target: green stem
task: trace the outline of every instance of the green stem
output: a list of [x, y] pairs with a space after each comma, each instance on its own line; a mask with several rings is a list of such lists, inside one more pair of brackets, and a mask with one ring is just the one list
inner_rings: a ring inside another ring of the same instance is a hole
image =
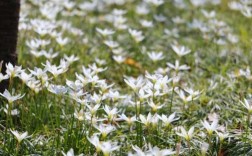
[[173, 87], [172, 92], [171, 99], [171, 103], [169, 109], [169, 114], [171, 114], [173, 103], [174, 91], [175, 87]]

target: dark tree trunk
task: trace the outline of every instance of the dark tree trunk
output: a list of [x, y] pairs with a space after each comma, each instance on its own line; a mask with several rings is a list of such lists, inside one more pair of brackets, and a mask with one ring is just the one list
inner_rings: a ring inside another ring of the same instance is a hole
[[[1, 73], [5, 73], [6, 68], [5, 65], [6, 63], [11, 62], [12, 64], [16, 64], [17, 60], [16, 47], [17, 43], [18, 31], [19, 13], [20, 9], [20, 0], [0, 0], [0, 62], [2, 62], [3, 60], [2, 69]], [[8, 81], [2, 81], [0, 84], [0, 92], [1, 92], [8, 87]]]

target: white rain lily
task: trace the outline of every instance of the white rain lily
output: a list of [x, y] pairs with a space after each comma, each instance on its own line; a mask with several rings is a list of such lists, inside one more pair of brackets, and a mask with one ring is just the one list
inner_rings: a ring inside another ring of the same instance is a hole
[[69, 63], [67, 64], [72, 64], [74, 62], [79, 60], [79, 57], [78, 57], [74, 55], [69, 56], [65, 55], [64, 54], [64, 59]]
[[32, 77], [33, 79], [32, 74], [27, 74], [26, 72], [22, 71], [18, 77], [21, 79], [24, 84], [28, 81], [32, 79]]
[[127, 78], [123, 80], [128, 84], [126, 85], [129, 85], [133, 90], [133, 91], [137, 92], [144, 84], [144, 81], [142, 77], [138, 77], [137, 79], [131, 78]]
[[56, 39], [57, 43], [61, 46], [63, 46], [70, 42], [70, 39], [68, 38], [62, 38], [62, 36], [58, 36]]
[[225, 140], [224, 139], [229, 137], [229, 134], [228, 133], [224, 133], [216, 131], [215, 131], [219, 138], [221, 143]]
[[154, 52], [147, 53], [150, 59], [154, 62], [164, 59], [163, 52], [156, 52], [152, 51]]
[[126, 59], [126, 57], [119, 55], [117, 56], [113, 56], [113, 59], [119, 64], [123, 63]]
[[119, 115], [122, 120], [126, 121], [129, 126], [131, 126], [136, 120], [136, 116], [130, 117], [128, 117], [124, 114], [120, 115]]
[[203, 142], [201, 146], [201, 150], [202, 156], [205, 156], [207, 151], [209, 147], [209, 144], [205, 142]]
[[166, 104], [159, 105], [159, 103], [154, 103], [153, 100], [150, 100], [149, 99], [148, 104], [151, 108], [153, 112], [158, 112], [156, 111], [160, 109]]
[[175, 65], [172, 64], [168, 62], [167, 65], [168, 66], [173, 69], [177, 72], [183, 70], [188, 70], [191, 68], [189, 66], [185, 65], [180, 65], [179, 61], [177, 59], [175, 62]]
[[107, 141], [106, 142], [102, 142], [101, 145], [101, 149], [103, 153], [104, 156], [110, 156], [111, 152], [112, 152], [119, 149], [121, 147], [117, 145], [118, 144], [113, 142]]
[[132, 145], [133, 150], [137, 153], [133, 155], [134, 154], [129, 153], [128, 156], [146, 156], [146, 154], [141, 150], [143, 149], [141, 149], [137, 146]]
[[163, 122], [165, 127], [169, 127], [172, 122], [177, 120], [180, 118], [175, 118], [176, 114], [176, 112], [172, 113], [171, 116], [170, 114], [168, 118], [167, 116], [163, 114], [160, 116], [158, 114], [159, 119]]
[[118, 112], [117, 108], [115, 108], [111, 109], [109, 106], [105, 105], [104, 110], [106, 112], [108, 120], [110, 121], [114, 120], [119, 111]]
[[126, 98], [126, 96], [120, 95], [121, 94], [117, 91], [115, 91], [109, 90], [108, 97], [112, 99], [113, 101], [117, 101], [118, 99], [122, 99]]
[[217, 119], [213, 121], [211, 125], [209, 124], [210, 123], [205, 120], [204, 121], [204, 122], [201, 121], [202, 124], [207, 131], [209, 136], [211, 136], [213, 132], [217, 129], [218, 125], [218, 120]]
[[49, 84], [48, 88], [47, 86], [48, 91], [52, 92], [53, 93], [58, 95], [62, 95], [66, 93], [67, 93], [68, 90], [67, 87], [60, 85]]
[[98, 125], [94, 125], [94, 127], [99, 131], [102, 136], [102, 138], [106, 138], [109, 133], [111, 133], [111, 132], [116, 130], [116, 128], [114, 126], [110, 125], [101, 124], [97, 126]]
[[6, 74], [11, 78], [13, 78], [19, 75], [22, 71], [22, 67], [20, 66], [15, 66], [17, 65], [13, 66], [10, 62], [6, 64]]
[[74, 116], [74, 117], [80, 121], [83, 121], [85, 119], [84, 110], [82, 109], [78, 111], [76, 110], [75, 109]]
[[9, 91], [5, 89], [4, 93], [0, 93], [1, 96], [7, 99], [9, 104], [11, 104], [15, 101], [24, 97], [25, 95], [26, 94], [20, 95], [22, 94], [15, 95], [11, 95]]
[[101, 68], [97, 67], [97, 65], [95, 63], [91, 65], [88, 65], [91, 70], [92, 68], [92, 71], [96, 74], [100, 73], [108, 69], [106, 68]]
[[76, 155], [74, 154], [74, 150], [72, 148], [66, 153], [65, 153], [62, 151], [63, 156], [84, 156], [84, 154]]
[[[21, 112], [17, 109], [13, 109], [10, 111], [10, 115], [15, 116], [19, 114]], [[3, 110], [8, 116], [9, 105], [7, 103], [6, 106]]]
[[149, 97], [153, 95], [152, 94], [148, 92], [143, 88], [141, 88], [138, 93], [139, 100], [142, 102], [145, 101], [143, 100]]
[[157, 124], [159, 119], [157, 114], [152, 115], [151, 113], [148, 113], [147, 117], [146, 117], [143, 115], [141, 113], [139, 117], [141, 122], [142, 123], [147, 127], [145, 128], [148, 128], [152, 125], [154, 128]]
[[176, 92], [183, 101], [185, 105], [187, 103], [190, 101], [194, 100], [191, 95], [187, 96], [186, 96], [184, 91], [182, 90], [176, 90]]
[[190, 141], [193, 137], [194, 133], [193, 135], [194, 131], [194, 127], [192, 127], [188, 130], [190, 131], [186, 131], [184, 127], [182, 127], [180, 128], [181, 132], [182, 133], [178, 133], [178, 131], [176, 134], [186, 139], [186, 141]]
[[3, 75], [1, 72], [0, 74], [0, 82], [9, 78], [10, 77], [6, 74], [7, 75]]
[[102, 146], [101, 148], [101, 143], [98, 136], [97, 135], [93, 135], [91, 138], [87, 137], [87, 138], [91, 144], [93, 144], [95, 146], [96, 150], [97, 153], [101, 152]]
[[191, 88], [185, 88], [184, 90], [191, 96], [192, 96], [193, 99], [197, 99], [198, 97], [203, 91], [197, 91], [199, 90], [195, 91]]
[[115, 33], [116, 32], [110, 29], [104, 29], [96, 28], [96, 31], [100, 33], [102, 36], [106, 36], [111, 35]]
[[175, 45], [171, 45], [171, 46], [173, 50], [179, 57], [180, 57], [188, 54], [192, 51], [189, 49], [184, 46]]
[[112, 49], [117, 47], [120, 45], [115, 41], [109, 40], [105, 40], [107, 41], [104, 41], [104, 45], [105, 44], [110, 48]]
[[156, 6], [160, 6], [161, 5], [166, 1], [162, 0], [143, 0], [146, 1], [148, 3], [152, 4]]
[[11, 132], [16, 138], [19, 144], [23, 141], [21, 140], [25, 140], [24, 139], [28, 138], [28, 132], [20, 133], [18, 131], [14, 130], [10, 130]]
[[143, 36], [142, 31], [135, 30], [133, 29], [129, 29], [128, 31], [133, 38], [136, 42], [142, 42], [140, 41], [144, 40], [145, 37]]
[[101, 104], [97, 104], [93, 106], [86, 104], [86, 106], [89, 110], [92, 116], [94, 116], [99, 108]]
[[66, 72], [67, 70], [67, 69], [60, 67], [62, 66], [50, 65], [52, 64], [48, 61], [46, 61], [46, 64], [42, 64], [45, 66], [46, 70], [50, 72], [54, 77], [55, 78], [59, 77], [57, 76], [59, 75]]
[[247, 109], [250, 114], [252, 113], [252, 104], [249, 103], [247, 99], [244, 99], [244, 102], [240, 101], [241, 104]]
[[156, 156], [164, 156], [173, 155], [177, 152], [172, 150], [173, 149], [161, 149], [156, 146], [155, 147], [151, 147], [151, 145], [149, 145], [149, 153], [148, 151], [149, 154], [147, 155]]

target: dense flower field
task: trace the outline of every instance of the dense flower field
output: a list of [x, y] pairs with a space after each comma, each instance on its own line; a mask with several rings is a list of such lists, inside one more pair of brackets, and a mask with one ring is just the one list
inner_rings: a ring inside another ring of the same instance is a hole
[[252, 21], [252, 0], [71, 0], [22, 0], [19, 29], [18, 60], [18, 65], [6, 64], [7, 70], [7, 75], [0, 74], [0, 80], [10, 79], [10, 87], [0, 94], [0, 131], [0, 155], [39, 155], [48, 156], [62, 155], [66, 156], [83, 155], [102, 155], [157, 156], [176, 155], [185, 156], [192, 155], [197, 156], [252, 155], [252, 133], [251, 129], [252, 101], [252, 77], [251, 70], [252, 53], [251, 49]]

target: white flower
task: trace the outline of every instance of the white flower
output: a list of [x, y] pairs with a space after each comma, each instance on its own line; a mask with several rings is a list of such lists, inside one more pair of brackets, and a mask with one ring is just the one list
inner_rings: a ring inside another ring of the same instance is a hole
[[161, 5], [166, 1], [162, 0], [145, 0], [146, 2], [152, 4], [156, 6], [159, 6]]
[[241, 9], [241, 12], [245, 17], [250, 18], [252, 17], [252, 9], [248, 7], [243, 7], [243, 9]]
[[217, 134], [219, 138], [221, 143], [223, 142], [225, 138], [229, 137], [229, 134], [228, 133], [224, 133], [216, 131], [215, 131]]
[[140, 22], [142, 26], [148, 28], [153, 27], [153, 22], [152, 21], [142, 20]]
[[105, 105], [104, 110], [106, 112], [108, 120], [110, 121], [114, 119], [118, 113], [119, 111], [118, 112], [117, 108], [115, 108], [111, 109], [109, 106]]
[[112, 152], [119, 149], [121, 147], [119, 146], [115, 143], [109, 142], [111, 141], [105, 141], [107, 142], [102, 142], [101, 145], [101, 149], [104, 155], [105, 156], [110, 156], [111, 152]]
[[[19, 114], [20, 113], [19, 110], [15, 109], [13, 109], [12, 111], [11, 109], [10, 115], [15, 116]], [[8, 112], [9, 106], [10, 105], [6, 104], [6, 108], [3, 109], [3, 110], [8, 116]]]
[[142, 31], [132, 30], [134, 29], [130, 29], [128, 30], [130, 34], [136, 42], [140, 42], [145, 38], [142, 34]]
[[187, 102], [194, 100], [193, 99], [191, 95], [187, 96], [185, 94], [183, 90], [179, 90], [177, 91], [176, 89], [176, 92], [186, 105]]
[[171, 68], [175, 70], [177, 72], [183, 70], [188, 70], [191, 68], [189, 66], [185, 65], [180, 65], [179, 61], [177, 59], [175, 62], [175, 65], [172, 64], [168, 62], [167, 65]]
[[26, 94], [20, 95], [22, 94], [15, 95], [17, 96], [11, 95], [9, 91], [5, 89], [4, 93], [2, 93], [4, 94], [0, 93], [1, 96], [7, 99], [9, 104], [11, 104], [15, 101], [24, 97], [25, 95]]
[[159, 103], [154, 103], [153, 100], [149, 100], [148, 103], [148, 104], [151, 108], [153, 112], [157, 112], [157, 110], [162, 108], [164, 105], [165, 104], [159, 105]]
[[51, 65], [52, 64], [48, 61], [47, 60], [45, 65], [43, 64], [45, 66], [46, 70], [50, 72], [52, 75], [53, 73], [54, 78], [57, 78], [58, 76], [59, 75], [66, 72], [67, 70], [68, 69], [64, 68], [60, 65], [61, 66]]
[[197, 99], [198, 97], [203, 91], [197, 91], [199, 90], [195, 91], [191, 88], [186, 88], [184, 89], [188, 94], [189, 92], [190, 97], [191, 95], [193, 99]]
[[57, 43], [62, 46], [63, 46], [70, 42], [69, 38], [62, 38], [62, 36], [58, 36], [56, 39]]
[[163, 114], [160, 116], [158, 114], [159, 119], [163, 122], [165, 127], [171, 126], [169, 125], [174, 121], [178, 120], [180, 118], [175, 118], [176, 112], [172, 113], [168, 118], [167, 116]]
[[22, 67], [20, 66], [15, 66], [17, 65], [13, 66], [10, 62], [6, 64], [6, 74], [11, 78], [13, 78], [19, 75], [22, 71]]
[[156, 52], [152, 51], [154, 52], [147, 53], [150, 59], [154, 62], [164, 59], [163, 52]]
[[136, 150], [136, 154], [134, 155], [130, 153], [129, 152], [128, 156], [146, 156], [146, 154], [137, 146], [132, 145], [132, 147], [134, 150], [135, 152]]
[[48, 52], [44, 50], [40, 51], [42, 54], [43, 55], [48, 59], [52, 59], [58, 56], [59, 53], [58, 52], [54, 52], [52, 48], [51, 49], [50, 48]]
[[27, 74], [26, 72], [22, 71], [20, 75], [18, 77], [23, 81], [21, 82], [25, 83], [33, 78], [32, 75], [33, 74]]
[[113, 59], [119, 64], [123, 63], [126, 59], [124, 56], [119, 55], [117, 56], [113, 56]]
[[188, 132], [186, 131], [184, 127], [179, 128], [181, 129], [181, 133], [179, 133], [177, 132], [176, 134], [184, 138], [188, 141], [190, 141], [192, 139], [194, 131], [194, 127], [191, 127]]
[[10, 77], [6, 74], [7, 75], [3, 75], [1, 72], [0, 74], [0, 82], [9, 78]]
[[94, 116], [99, 108], [101, 104], [97, 104], [93, 106], [91, 106], [87, 104], [86, 105], [90, 112], [92, 116]]
[[152, 123], [153, 128], [154, 127], [157, 125], [158, 121], [159, 118], [158, 118], [157, 114], [154, 114], [153, 117], [151, 113], [148, 113], [147, 117], [146, 117], [143, 115], [141, 113], [139, 117], [141, 122], [142, 123], [147, 127], [145, 128], [149, 128]]
[[207, 154], [206, 153], [209, 147], [209, 144], [205, 142], [203, 142], [201, 146], [201, 152], [203, 156]]
[[116, 42], [111, 40], [108, 40], [104, 41], [104, 43], [105, 44], [110, 48], [112, 49], [117, 47], [120, 45]]
[[215, 131], [217, 128], [218, 124], [218, 120], [214, 120], [211, 125], [210, 125], [205, 119], [203, 123], [201, 120], [201, 122], [207, 131], [209, 135], [212, 135], [213, 131]]
[[130, 78], [124, 79], [124, 80], [127, 84], [128, 85], [134, 90], [132, 91], [136, 91], [135, 92], [139, 90], [144, 84], [143, 78], [141, 77], [136, 78], [138, 79]]
[[32, 80], [29, 80], [26, 84], [30, 89], [36, 93], [37, 93], [42, 89], [41, 84], [39, 80], [35, 80], [31, 79]]
[[69, 64], [73, 64], [72, 63], [79, 60], [79, 58], [77, 56], [73, 55], [70, 56], [64, 55], [64, 59], [66, 59], [66, 60]]
[[131, 126], [133, 122], [137, 121], [136, 120], [136, 116], [131, 117], [127, 117], [125, 114], [121, 114], [123, 115], [120, 115], [120, 118], [127, 122], [128, 125]]
[[159, 148], [155, 146], [156, 147], [151, 147], [151, 145], [149, 145], [149, 152], [147, 152], [151, 154], [149, 155], [156, 156], [162, 156], [173, 155], [177, 152], [170, 149], [159, 149]]
[[93, 144], [95, 146], [96, 150], [97, 153], [101, 152], [102, 146], [101, 148], [101, 143], [97, 135], [93, 135], [91, 138], [87, 137], [87, 138], [91, 144]]
[[67, 87], [60, 85], [49, 84], [48, 88], [47, 86], [48, 91], [49, 91], [55, 94], [62, 94], [62, 95], [66, 93], [68, 91], [67, 88]]
[[184, 46], [175, 45], [171, 45], [171, 46], [174, 51], [179, 57], [180, 57], [188, 54], [192, 51]]
[[110, 125], [101, 124], [98, 126], [94, 125], [95, 128], [99, 131], [103, 138], [106, 138], [109, 133], [111, 133], [111, 132], [116, 130], [116, 128], [114, 126]]
[[[72, 148], [66, 153], [65, 153], [62, 151], [63, 156], [78, 156], [74, 154], [74, 150]], [[83, 154], [79, 154], [81, 155], [77, 155], [79, 156], [83, 156]]]
[[241, 104], [247, 109], [250, 114], [252, 113], [252, 106], [248, 101], [247, 99], [244, 99], [244, 102], [240, 101]]
[[101, 35], [106, 36], [111, 35], [115, 33], [116, 32], [110, 29], [103, 29], [103, 30], [99, 28], [96, 28], [96, 31], [100, 33]]
[[28, 132], [25, 132], [21, 134], [17, 131], [15, 130], [10, 130], [11, 132], [16, 138], [19, 144], [20, 142], [21, 144], [21, 141], [27, 138], [28, 138]]
[[74, 115], [74, 117], [78, 119], [79, 121], [83, 121], [84, 119], [84, 112], [82, 108], [80, 111], [75, 110]]
[[144, 88], [141, 88], [138, 93], [139, 100], [142, 102], [143, 100], [153, 95], [150, 94], [152, 93], [147, 92]]
[[94, 62], [92, 65], [88, 65], [90, 69], [92, 69], [95, 74], [97, 74], [106, 70], [108, 69], [106, 68], [98, 68], [96, 64]]
[[116, 100], [126, 98], [126, 96], [120, 95], [121, 94], [117, 91], [115, 91], [109, 90], [108, 97], [112, 99], [114, 101], [118, 101]]

